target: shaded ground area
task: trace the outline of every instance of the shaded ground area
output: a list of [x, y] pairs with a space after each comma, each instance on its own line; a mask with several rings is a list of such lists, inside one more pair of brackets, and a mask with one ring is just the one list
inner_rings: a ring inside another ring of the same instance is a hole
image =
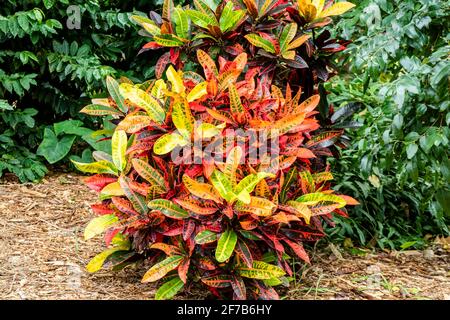
[[[82, 237], [84, 226], [93, 217], [88, 206], [96, 199], [96, 194], [88, 190], [81, 182], [81, 176], [66, 174], [56, 174], [47, 177], [41, 184], [18, 184], [12, 181], [4, 181], [0, 186], [0, 299], [152, 299], [154, 292], [154, 286], [140, 283], [141, 277], [146, 270], [145, 266], [135, 269], [129, 269], [116, 273], [104, 271], [94, 274], [89, 274], [83, 270], [90, 258], [103, 249], [101, 238], [85, 242]], [[283, 291], [284, 298], [289, 299], [450, 299], [450, 272], [448, 247], [443, 239], [441, 245], [436, 245], [424, 251], [417, 251], [368, 253], [363, 256], [354, 256], [342, 253], [334, 246], [314, 252], [312, 256], [313, 266], [303, 266], [297, 273], [297, 279], [292, 287]], [[190, 298], [204, 298], [193, 292], [186, 295]]]

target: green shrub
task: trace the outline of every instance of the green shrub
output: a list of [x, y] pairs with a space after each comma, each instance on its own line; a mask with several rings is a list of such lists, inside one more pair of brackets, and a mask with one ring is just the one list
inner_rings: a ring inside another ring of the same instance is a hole
[[[136, 27], [129, 23], [130, 14], [149, 10], [154, 4], [150, 1], [108, 1], [92, 0], [88, 1], [48, 0], [5, 0], [0, 7], [0, 97], [9, 105], [14, 105], [14, 110], [1, 109], [0, 126], [3, 139], [9, 138], [8, 147], [3, 146], [2, 159], [10, 159], [2, 164], [0, 174], [5, 170], [19, 175], [22, 181], [35, 180], [43, 176], [43, 158], [35, 155], [38, 143], [44, 139], [38, 153], [51, 163], [64, 158], [73, 150], [79, 155], [83, 152], [87, 158], [94, 143], [93, 139], [76, 133], [77, 139], [70, 133], [83, 126], [83, 134], [102, 125], [85, 116], [80, 115], [78, 111], [93, 97], [104, 95], [104, 78], [109, 75], [116, 77], [125, 76], [135, 80], [141, 80], [153, 75], [152, 56], [147, 53], [135, 56], [143, 43], [142, 37], [138, 36]], [[23, 131], [22, 127], [10, 126], [8, 118], [29, 114], [32, 108], [34, 124]], [[67, 131], [57, 134], [53, 124], [66, 120], [72, 121], [59, 124]], [[79, 29], [76, 23], [78, 9], [81, 19]], [[71, 150], [73, 140], [78, 147]]]
[[364, 1], [344, 19], [339, 22], [334, 30], [337, 34], [355, 39], [339, 63], [347, 72], [333, 80], [326, 88], [333, 93], [329, 97], [339, 109], [338, 113], [345, 114], [345, 110], [359, 110], [354, 120], [361, 128], [347, 132], [352, 140], [352, 146], [342, 152], [342, 157], [336, 164], [340, 191], [354, 194], [363, 203], [351, 212], [352, 220], [342, 221], [334, 232], [341, 237], [350, 236], [365, 244], [370, 241], [382, 247], [405, 247], [424, 244], [422, 238], [425, 234], [448, 234], [450, 165], [448, 149], [450, 136], [449, 84], [450, 66], [449, 57], [449, 20], [450, 7], [448, 1], [398, 0]]

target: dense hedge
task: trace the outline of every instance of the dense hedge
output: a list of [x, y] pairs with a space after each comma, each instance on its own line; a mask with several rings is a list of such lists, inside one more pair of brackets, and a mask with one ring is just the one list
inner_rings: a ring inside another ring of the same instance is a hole
[[423, 236], [427, 234], [448, 234], [450, 206], [449, 182], [450, 178], [449, 144], [450, 134], [449, 86], [450, 64], [448, 57], [450, 47], [449, 40], [450, 7], [448, 1], [434, 0], [429, 1], [419, 0], [366, 0], [339, 22], [334, 32], [355, 40], [342, 57], [341, 67], [347, 69], [347, 74], [335, 79], [328, 88], [334, 94], [330, 97], [343, 113], [347, 110], [358, 110], [354, 125], [360, 128], [348, 132], [352, 139], [352, 146], [344, 151], [337, 163], [340, 190], [354, 194], [363, 204], [351, 211], [352, 219], [341, 222], [338, 234], [343, 237], [348, 236], [359, 239], [362, 244], [370, 242], [379, 246], [404, 247], [423, 244]]
[[[15, 172], [21, 181], [39, 179], [45, 172], [44, 159], [35, 155], [36, 149], [43, 139], [45, 127], [64, 120], [71, 119], [82, 120], [66, 122], [57, 127], [51, 126], [45, 130], [45, 142], [38, 152], [53, 163], [65, 157], [71, 149], [73, 141], [82, 142], [80, 147], [72, 152], [80, 155], [88, 144], [95, 148], [104, 149], [104, 145], [99, 145], [87, 135], [96, 124], [90, 118], [81, 116], [78, 112], [89, 99], [103, 93], [104, 80], [107, 75], [118, 77], [125, 75], [129, 78], [139, 80], [153, 75], [152, 54], [148, 53], [136, 56], [143, 42], [136, 27], [129, 22], [129, 16], [138, 10], [148, 11], [156, 5], [151, 1], [106, 1], [92, 0], [88, 1], [48, 0], [3, 1], [0, 10], [0, 42], [2, 49], [0, 53], [0, 177], [4, 171]], [[90, 152], [86, 151], [83, 158], [89, 158]]]

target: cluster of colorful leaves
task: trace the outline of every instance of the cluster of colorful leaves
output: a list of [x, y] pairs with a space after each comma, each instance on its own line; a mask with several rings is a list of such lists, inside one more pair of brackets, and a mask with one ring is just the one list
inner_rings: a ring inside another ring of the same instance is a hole
[[[97, 99], [81, 111], [93, 115], [110, 117], [117, 126], [111, 139], [112, 155], [96, 152], [94, 163], [73, 162], [80, 171], [96, 174], [86, 179], [87, 186], [99, 192], [101, 203], [93, 204], [92, 209], [97, 215], [86, 227], [84, 238], [88, 239], [106, 231], [105, 239], [108, 249], [93, 258], [87, 268], [93, 273], [104, 266], [119, 269], [144, 258], [151, 266], [143, 277], [142, 282], [164, 281], [156, 295], [157, 300], [170, 298], [183, 288], [199, 282], [207, 286], [214, 295], [224, 298], [246, 299], [250, 298], [273, 299], [279, 297], [273, 286], [288, 285], [292, 271], [290, 263], [297, 257], [309, 264], [309, 258], [301, 242], [316, 240], [323, 236], [322, 220], [331, 223], [332, 213], [346, 216], [344, 206], [358, 204], [352, 197], [335, 194], [330, 188], [331, 173], [323, 160], [332, 153], [329, 148], [340, 132], [321, 132], [315, 116], [320, 97], [303, 92], [300, 85], [295, 92], [290, 85], [277, 86], [273, 71], [271, 77], [265, 67], [254, 63], [253, 49], [268, 41], [265, 55], [273, 54], [279, 64], [296, 57], [295, 50], [309, 38], [297, 34], [297, 25], [290, 16], [295, 16], [306, 24], [326, 22], [326, 17], [333, 14], [333, 6], [322, 11], [323, 1], [300, 1], [292, 6], [282, 1], [269, 1], [259, 4], [249, 0], [239, 9], [232, 1], [224, 1], [214, 10], [199, 0], [194, 0], [196, 10], [174, 9], [169, 0], [165, 2], [162, 18], [152, 12], [152, 19], [135, 18], [155, 39], [146, 47], [169, 46], [178, 48], [176, 52], [172, 48], [157, 68], [157, 79], [134, 85], [129, 79], [106, 79], [110, 99]], [[230, 53], [211, 58], [213, 47], [209, 42], [197, 49], [191, 63], [198, 66], [194, 71], [185, 69], [179, 53], [189, 52], [192, 41], [230, 41], [239, 35], [238, 27], [247, 28], [262, 24], [280, 30], [280, 39], [266, 38], [264, 31], [245, 35], [249, 42], [229, 60]], [[269, 133], [268, 140], [277, 140], [277, 157], [250, 158], [250, 151], [262, 147], [247, 137], [232, 136], [239, 130]], [[200, 156], [200, 162], [189, 161], [192, 155], [186, 152], [174, 159], [172, 151], [194, 144], [193, 152]], [[202, 30], [192, 37], [188, 18]], [[206, 158], [206, 148], [215, 145], [215, 158]], [[236, 143], [226, 144], [221, 140], [231, 136]], [[274, 44], [278, 49], [271, 53], [266, 51]], [[301, 12], [312, 6], [317, 10], [307, 9], [307, 17]]]

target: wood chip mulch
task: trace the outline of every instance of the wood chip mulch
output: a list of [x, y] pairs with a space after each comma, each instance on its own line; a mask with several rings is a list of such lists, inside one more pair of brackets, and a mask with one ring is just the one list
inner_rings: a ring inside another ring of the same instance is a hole
[[[146, 268], [127, 269], [117, 272], [103, 271], [93, 274], [87, 273], [84, 268], [88, 261], [104, 248], [101, 237], [85, 242], [83, 238], [84, 227], [93, 216], [88, 205], [96, 200], [96, 194], [82, 184], [82, 177], [72, 174], [60, 173], [47, 176], [40, 184], [20, 184], [10, 179], [0, 180], [0, 299], [152, 299], [155, 289], [153, 285], [139, 283]], [[313, 251], [312, 256], [312, 266], [299, 266], [294, 282], [289, 288], [282, 290], [282, 299], [450, 299], [450, 265], [448, 246], [436, 245], [423, 251], [377, 252], [368, 251], [362, 256], [350, 255], [332, 245], [327, 248]], [[203, 299], [204, 295], [196, 294], [194, 288], [186, 297]]]

